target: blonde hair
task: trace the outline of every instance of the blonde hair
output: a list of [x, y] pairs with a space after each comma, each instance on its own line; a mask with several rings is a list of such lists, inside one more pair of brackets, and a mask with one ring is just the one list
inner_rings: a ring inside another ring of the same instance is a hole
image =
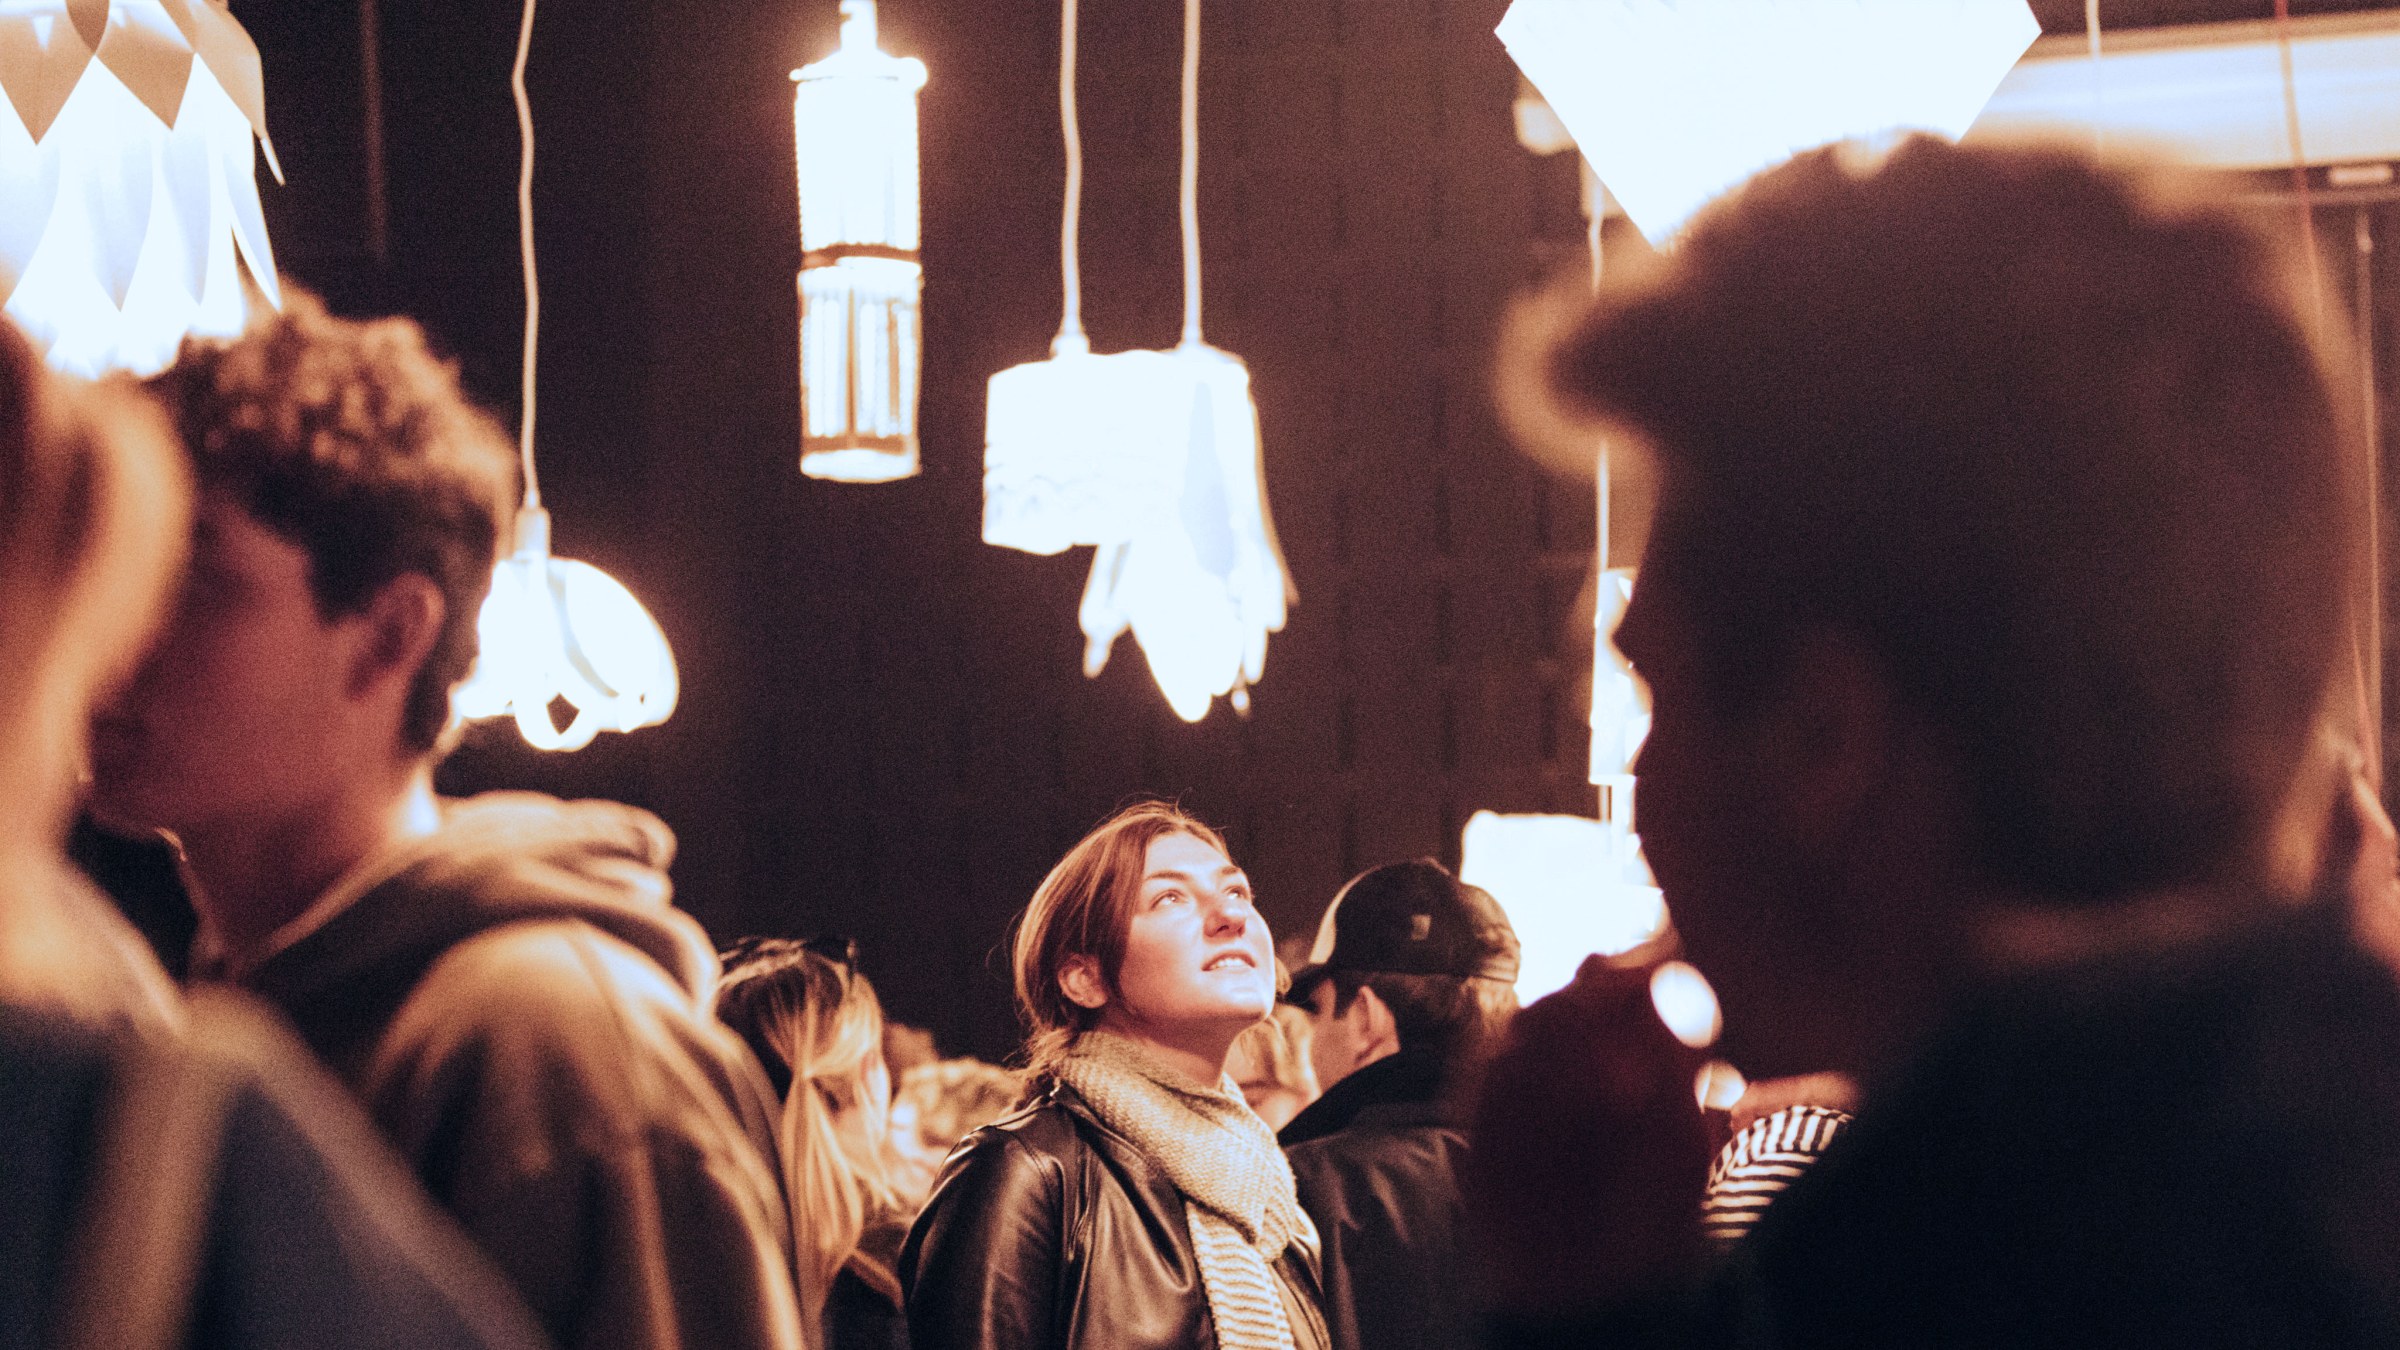
[[[749, 1041], [774, 1079], [788, 1078], [777, 1131], [781, 1162], [813, 1316], [820, 1314], [836, 1276], [860, 1254], [860, 1240], [871, 1218], [900, 1208], [889, 1161], [889, 1098], [869, 1091], [871, 1073], [882, 1064], [883, 1015], [879, 999], [864, 975], [795, 941], [749, 939], [729, 952], [716, 1006], [719, 1018]], [[879, 1269], [864, 1276], [897, 1294], [896, 1277]], [[859, 1129], [844, 1132], [842, 1118], [860, 1112]]]
[[1122, 808], [1076, 843], [1043, 880], [1019, 920], [1012, 950], [1016, 999], [1029, 1034], [1024, 1053], [1032, 1091], [1041, 1091], [1059, 1060], [1097, 1023], [1099, 1012], [1068, 1000], [1058, 979], [1071, 960], [1084, 956], [1096, 960], [1105, 988], [1115, 995], [1133, 908], [1141, 886], [1149, 846], [1158, 839], [1185, 833], [1227, 853], [1221, 834], [1167, 802], [1149, 801]]

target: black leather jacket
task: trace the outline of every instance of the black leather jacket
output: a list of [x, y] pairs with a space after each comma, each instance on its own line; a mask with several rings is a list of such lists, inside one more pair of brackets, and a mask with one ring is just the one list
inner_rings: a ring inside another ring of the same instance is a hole
[[[1016, 1116], [971, 1134], [950, 1157], [901, 1254], [900, 1269], [912, 1350], [1213, 1350], [1216, 1340], [1181, 1194], [1138, 1148], [1100, 1122], [1080, 1096], [1060, 1084]], [[1275, 1264], [1298, 1350], [1325, 1350], [1329, 1342], [1318, 1307], [1317, 1253], [1295, 1242]]]

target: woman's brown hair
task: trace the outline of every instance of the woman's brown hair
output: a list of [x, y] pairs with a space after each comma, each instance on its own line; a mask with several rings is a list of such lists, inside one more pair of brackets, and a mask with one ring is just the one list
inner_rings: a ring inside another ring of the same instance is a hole
[[1066, 997], [1058, 978], [1072, 958], [1089, 957], [1096, 961], [1105, 987], [1115, 995], [1134, 906], [1139, 894], [1150, 844], [1178, 833], [1193, 836], [1224, 852], [1227, 847], [1220, 833], [1167, 802], [1149, 801], [1122, 808], [1076, 843], [1042, 881], [1019, 921], [1012, 951], [1017, 1002], [1030, 1034], [1024, 1055], [1037, 1092], [1072, 1045], [1098, 1022], [1099, 1010], [1082, 1007]]

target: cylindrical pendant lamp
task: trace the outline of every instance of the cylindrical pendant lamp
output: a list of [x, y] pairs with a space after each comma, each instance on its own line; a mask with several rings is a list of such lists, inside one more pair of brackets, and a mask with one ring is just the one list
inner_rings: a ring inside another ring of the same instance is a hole
[[801, 471], [812, 478], [879, 483], [918, 473], [917, 399], [922, 356], [919, 311], [921, 285], [917, 95], [927, 77], [922, 61], [890, 56], [877, 48], [875, 0], [842, 0], [841, 46], [830, 57], [793, 72], [795, 136], [803, 258], [798, 278], [802, 420]]

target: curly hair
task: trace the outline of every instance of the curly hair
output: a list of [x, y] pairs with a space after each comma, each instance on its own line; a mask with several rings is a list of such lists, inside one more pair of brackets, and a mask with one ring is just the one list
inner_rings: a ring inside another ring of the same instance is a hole
[[476, 621], [518, 492], [514, 454], [501, 426], [462, 393], [455, 366], [432, 355], [420, 326], [401, 316], [356, 322], [331, 315], [317, 298], [287, 285], [284, 307], [232, 341], [187, 340], [176, 364], [150, 382], [189, 451], [200, 487], [228, 493], [248, 514], [308, 553], [313, 597], [324, 617], [358, 613], [392, 579], [415, 572], [433, 581], [446, 601], [441, 631], [412, 682], [400, 727], [404, 748], [421, 753], [438, 749], [451, 722], [450, 691], [472, 666], [477, 650]]

